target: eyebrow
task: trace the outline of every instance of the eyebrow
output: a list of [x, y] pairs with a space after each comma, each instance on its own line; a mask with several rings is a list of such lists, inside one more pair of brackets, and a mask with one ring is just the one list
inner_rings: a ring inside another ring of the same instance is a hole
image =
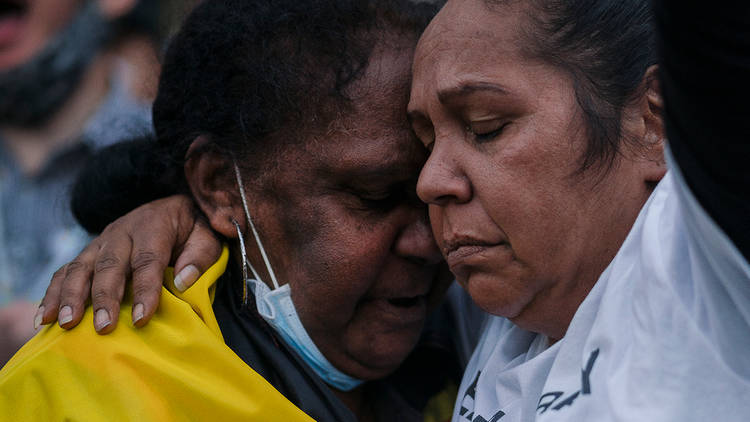
[[[387, 160], [383, 162], [360, 164], [341, 169], [335, 169], [332, 167], [323, 167], [318, 170], [318, 174], [321, 176], [333, 174], [339, 174], [337, 175], [345, 174], [348, 180], [354, 180], [354, 179], [371, 181], [383, 179], [389, 180], [400, 179], [406, 179], [410, 176], [410, 171], [406, 162], [395, 160]], [[343, 173], [339, 172], [343, 170]]]
[[373, 180], [393, 178], [398, 178], [403, 175], [398, 173], [403, 173], [404, 166], [394, 165], [382, 165], [384, 166], [361, 167], [352, 168], [348, 173], [350, 177], [362, 179], [370, 181]]
[[462, 84], [456, 87], [446, 88], [438, 90], [437, 95], [440, 102], [443, 103], [449, 102], [457, 97], [468, 95], [480, 91], [489, 91], [498, 93], [508, 95], [509, 91], [500, 85], [486, 82], [478, 82], [476, 83], [472, 83]]

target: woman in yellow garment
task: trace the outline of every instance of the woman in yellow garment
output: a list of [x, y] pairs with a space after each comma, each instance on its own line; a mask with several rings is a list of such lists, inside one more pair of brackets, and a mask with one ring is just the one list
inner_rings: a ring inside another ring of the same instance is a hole
[[[95, 212], [103, 213], [162, 188], [190, 192], [211, 226], [229, 244], [213, 267], [185, 294], [176, 289], [185, 274], [169, 275], [156, 313], [147, 327], [121, 329], [106, 337], [98, 337], [91, 324], [100, 331], [131, 314], [136, 322], [144, 318], [144, 304], [130, 301], [117, 316], [102, 308], [86, 310], [85, 323], [66, 333], [56, 326], [47, 328], [24, 347], [0, 372], [0, 415], [7, 420], [306, 420], [343, 421], [366, 420], [422, 420], [424, 401], [408, 401], [383, 378], [393, 373], [417, 345], [429, 309], [448, 284], [439, 282], [440, 256], [427, 226], [424, 206], [413, 194], [417, 174], [426, 157], [426, 150], [415, 140], [404, 117], [414, 44], [435, 9], [408, 1], [314, 0], [207, 0], [194, 10], [168, 48], [153, 111], [156, 142], [139, 141], [105, 151], [79, 183], [74, 199], [108, 190], [104, 184], [122, 174], [133, 176]], [[61, 325], [81, 316], [62, 308]], [[436, 382], [413, 378], [417, 387], [434, 389]]]

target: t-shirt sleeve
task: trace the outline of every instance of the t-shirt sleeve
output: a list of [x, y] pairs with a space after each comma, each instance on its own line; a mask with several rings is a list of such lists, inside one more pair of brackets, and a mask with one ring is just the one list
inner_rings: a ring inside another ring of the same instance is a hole
[[661, 87], [665, 102], [665, 123], [671, 151], [687, 185], [701, 206], [726, 234], [748, 261], [750, 259], [750, 153], [750, 108], [747, 104], [750, 99], [750, 2], [722, 2], [721, 5], [673, 0], [653, 0], [660, 53]]

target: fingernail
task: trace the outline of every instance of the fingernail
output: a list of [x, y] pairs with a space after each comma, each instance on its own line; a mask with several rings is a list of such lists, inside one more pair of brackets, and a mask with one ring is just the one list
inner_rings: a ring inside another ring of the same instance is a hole
[[108, 326], [111, 322], [109, 312], [105, 309], [99, 309], [95, 314], [94, 322], [96, 330], [99, 331]]
[[72, 309], [71, 307], [66, 305], [61, 308], [58, 315], [58, 322], [61, 326], [68, 323], [72, 321], [73, 317], [72, 313]]
[[38, 309], [35, 315], [34, 320], [34, 329], [35, 331], [39, 329], [39, 328], [42, 324], [43, 316], [45, 307], [43, 305], [38, 308]]
[[143, 304], [139, 303], [134, 306], [133, 311], [133, 324], [136, 324], [139, 320], [143, 318], [144, 314], [144, 308]]
[[183, 292], [198, 279], [199, 273], [197, 267], [191, 264], [182, 269], [174, 278], [174, 284], [178, 291]]

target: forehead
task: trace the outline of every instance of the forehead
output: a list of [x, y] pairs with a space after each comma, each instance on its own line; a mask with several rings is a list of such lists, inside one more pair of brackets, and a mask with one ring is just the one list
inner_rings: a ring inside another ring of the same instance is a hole
[[419, 45], [424, 44], [426, 39], [437, 40], [444, 42], [453, 37], [471, 37], [477, 34], [491, 35], [497, 40], [512, 40], [532, 10], [529, 2], [525, 0], [498, 0], [494, 1], [480, 0], [449, 0], [429, 24], [420, 38]]
[[459, 86], [467, 79], [477, 81], [494, 79], [498, 76], [505, 77], [513, 77], [514, 68], [523, 58], [523, 32], [521, 27], [526, 21], [526, 11], [521, 1], [490, 7], [482, 0], [450, 0], [430, 24], [420, 40], [415, 54], [414, 69], [414, 89], [424, 84], [436, 82], [438, 91]]
[[320, 172], [365, 172], [369, 169], [401, 173], [418, 171], [419, 167], [414, 163], [421, 158], [421, 145], [415, 138], [406, 118], [406, 107], [408, 102], [412, 60], [415, 40], [409, 43], [400, 45], [386, 44], [377, 48], [371, 57], [370, 62], [362, 77], [350, 87], [348, 94], [352, 100], [350, 109], [333, 120], [325, 132], [307, 144], [305, 149]]

